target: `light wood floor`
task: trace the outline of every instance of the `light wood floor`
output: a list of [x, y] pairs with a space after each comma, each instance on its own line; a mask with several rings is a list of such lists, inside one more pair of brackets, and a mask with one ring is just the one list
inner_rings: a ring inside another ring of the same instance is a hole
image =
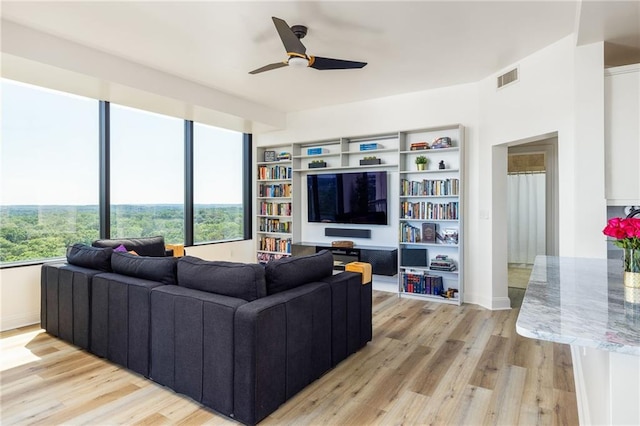
[[[458, 307], [397, 297], [390, 293], [374, 292], [374, 339], [363, 349], [343, 362], [301, 392], [261, 423], [266, 425], [285, 424], [293, 425], [442, 424], [478, 425], [489, 424], [514, 425], [555, 424], [578, 425], [578, 418], [569, 346], [523, 338], [516, 334], [515, 326], [518, 310], [492, 312], [473, 305]], [[235, 423], [170, 390], [55, 338], [32, 326], [0, 334], [1, 360], [0, 424], [4, 425], [19, 424], [154, 424], [231, 424]]]

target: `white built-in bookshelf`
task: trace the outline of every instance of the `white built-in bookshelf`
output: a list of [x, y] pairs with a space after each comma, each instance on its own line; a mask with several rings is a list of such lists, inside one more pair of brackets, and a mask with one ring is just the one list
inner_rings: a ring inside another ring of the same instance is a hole
[[[391, 248], [398, 248], [397, 291], [399, 295], [459, 305], [463, 299], [464, 205], [464, 126], [455, 125], [371, 135], [257, 147], [257, 260], [263, 263], [273, 259], [291, 255], [291, 248], [301, 234], [302, 217], [306, 217], [302, 204], [300, 182], [305, 175], [330, 171], [350, 171], [358, 169], [385, 170], [394, 177], [388, 181], [399, 182], [400, 189], [389, 192], [388, 211], [397, 210], [398, 239]], [[264, 151], [274, 151], [276, 155], [286, 153], [286, 159], [265, 162]], [[425, 170], [418, 170], [414, 160], [420, 155], [429, 159]], [[441, 148], [431, 148], [432, 143], [442, 137], [445, 142]], [[372, 157], [379, 163], [362, 165], [361, 161]], [[371, 241], [376, 245], [390, 246], [389, 242]], [[430, 149], [414, 149], [424, 145], [425, 141]], [[365, 144], [369, 149], [363, 150]]]
[[[293, 189], [293, 181], [292, 162], [290, 156], [290, 145], [263, 148], [258, 148], [256, 187], [257, 211], [256, 217], [257, 253], [257, 261], [261, 263], [291, 255], [293, 224], [293, 207], [292, 203]], [[265, 151], [271, 151], [272, 157], [265, 158]], [[289, 153], [289, 158], [281, 158], [284, 153]]]
[[[399, 216], [399, 269], [398, 280], [400, 293], [436, 301], [460, 304], [463, 299], [463, 210], [464, 130], [461, 125], [400, 133], [399, 170], [400, 177]], [[450, 147], [418, 149], [425, 141], [431, 146], [438, 138], [448, 138]], [[424, 170], [419, 170], [415, 159], [423, 155], [428, 161]], [[441, 296], [447, 289], [449, 298]]]

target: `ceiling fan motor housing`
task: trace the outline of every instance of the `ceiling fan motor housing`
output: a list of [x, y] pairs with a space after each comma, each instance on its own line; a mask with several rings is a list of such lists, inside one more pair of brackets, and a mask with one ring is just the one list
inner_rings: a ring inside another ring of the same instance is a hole
[[291, 29], [296, 36], [300, 39], [304, 38], [307, 34], [308, 29], [306, 26], [300, 25], [295, 25], [291, 26]]

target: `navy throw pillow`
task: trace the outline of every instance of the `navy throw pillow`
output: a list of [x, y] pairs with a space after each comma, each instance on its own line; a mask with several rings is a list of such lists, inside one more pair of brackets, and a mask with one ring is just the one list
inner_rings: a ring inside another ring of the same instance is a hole
[[268, 262], [265, 268], [267, 291], [269, 295], [277, 293], [300, 286], [307, 283], [315, 282], [333, 274], [333, 255], [327, 250], [323, 250], [312, 255], [296, 257], [286, 257]]
[[165, 246], [164, 237], [160, 236], [155, 236], [153, 237], [130, 238], [112, 239], [108, 239], [96, 240], [91, 244], [95, 247], [110, 247], [114, 249], [121, 245], [125, 247], [127, 251], [134, 251], [141, 256], [146, 256], [165, 257]]
[[81, 244], [74, 244], [67, 249], [67, 262], [70, 264], [83, 267], [107, 272], [111, 272], [111, 262], [112, 248], [99, 248]]
[[171, 257], [163, 257], [141, 256], [128, 253], [114, 252], [111, 257], [111, 265], [113, 272], [125, 275], [157, 282], [168, 285], [176, 285], [176, 272], [177, 258]]
[[190, 288], [251, 301], [266, 296], [264, 268], [257, 264], [242, 263], [222, 261], [208, 261], [191, 256], [185, 256], [179, 259], [177, 269], [178, 285]]

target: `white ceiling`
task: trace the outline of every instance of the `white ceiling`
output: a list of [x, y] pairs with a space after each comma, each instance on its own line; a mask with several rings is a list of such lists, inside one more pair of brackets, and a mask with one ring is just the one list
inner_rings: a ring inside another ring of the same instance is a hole
[[[143, 1], [97, 2], [3, 1], [1, 12], [4, 19], [90, 47], [284, 112], [300, 110], [478, 81], [499, 71], [538, 50], [574, 32], [580, 44], [608, 40], [640, 50], [640, 1], [449, 1], [352, 1], [348, 2], [326, 1], [199, 1], [195, 2]], [[284, 19], [289, 25], [304, 24], [310, 29], [303, 41], [308, 54], [367, 62], [365, 69], [321, 71], [313, 69], [284, 68], [249, 76], [249, 71], [266, 64], [286, 59], [286, 54], [271, 20], [272, 15]]]

